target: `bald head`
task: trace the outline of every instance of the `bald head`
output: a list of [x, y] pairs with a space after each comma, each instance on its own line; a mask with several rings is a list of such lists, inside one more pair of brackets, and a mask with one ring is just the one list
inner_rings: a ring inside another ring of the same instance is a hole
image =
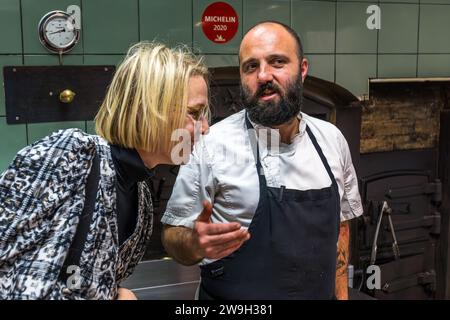
[[301, 41], [297, 33], [290, 27], [280, 22], [274, 21], [266, 21], [257, 24], [250, 29], [244, 36], [240, 46], [239, 53], [239, 58], [242, 59], [241, 54], [243, 47], [248, 46], [254, 45], [255, 38], [259, 40], [263, 40], [269, 37], [273, 39], [273, 37], [278, 37], [284, 40], [293, 41], [297, 55], [300, 62], [303, 58], [303, 50], [302, 46]]

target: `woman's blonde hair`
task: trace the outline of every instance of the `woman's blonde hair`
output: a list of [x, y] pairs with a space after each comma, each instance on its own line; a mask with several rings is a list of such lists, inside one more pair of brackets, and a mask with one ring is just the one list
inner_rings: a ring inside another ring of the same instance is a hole
[[96, 133], [112, 144], [127, 148], [140, 149], [150, 152], [169, 151], [176, 142], [171, 140], [171, 135], [174, 130], [184, 126], [188, 97], [188, 84], [190, 77], [200, 75], [208, 82], [208, 71], [201, 59], [196, 57], [185, 47], [171, 49], [162, 44], [154, 42], [140, 42], [130, 48], [124, 60], [118, 68], [109, 87], [104, 100], [95, 119], [95, 125]]

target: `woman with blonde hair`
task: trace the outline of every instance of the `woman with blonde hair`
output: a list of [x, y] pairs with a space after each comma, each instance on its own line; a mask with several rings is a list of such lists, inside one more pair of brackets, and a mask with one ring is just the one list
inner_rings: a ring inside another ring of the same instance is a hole
[[[97, 135], [89, 135], [77, 129], [61, 130], [19, 151], [12, 163], [0, 177], [0, 299], [108, 299], [135, 298], [131, 291], [120, 288], [120, 283], [130, 274], [145, 252], [145, 243], [151, 236], [153, 213], [150, 192], [146, 182], [152, 175], [152, 169], [159, 164], [177, 164], [186, 160], [191, 148], [177, 160], [172, 151], [178, 144], [189, 145], [194, 139], [195, 127], [203, 134], [208, 128], [206, 117], [208, 110], [207, 68], [193, 55], [185, 49], [170, 49], [158, 43], [140, 43], [133, 46], [116, 72], [95, 120]], [[189, 142], [173, 138], [173, 132], [181, 129], [189, 133]]]

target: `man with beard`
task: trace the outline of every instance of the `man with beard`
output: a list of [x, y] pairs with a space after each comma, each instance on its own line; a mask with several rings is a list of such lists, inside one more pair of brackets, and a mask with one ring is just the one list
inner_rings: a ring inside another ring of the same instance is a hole
[[303, 82], [308, 72], [308, 61], [304, 58], [300, 38], [289, 26], [276, 22], [264, 22], [255, 26], [247, 32], [242, 41], [239, 52], [242, 97], [245, 109], [214, 125], [191, 157], [191, 162], [181, 168], [170, 200], [162, 220], [164, 224], [163, 243], [169, 254], [182, 264], [189, 265], [200, 263], [201, 281], [198, 293], [200, 299], [322, 299], [347, 299], [346, 270], [348, 258], [348, 220], [360, 215], [362, 210], [357, 181], [346, 140], [338, 129], [330, 123], [313, 118], [301, 112]]

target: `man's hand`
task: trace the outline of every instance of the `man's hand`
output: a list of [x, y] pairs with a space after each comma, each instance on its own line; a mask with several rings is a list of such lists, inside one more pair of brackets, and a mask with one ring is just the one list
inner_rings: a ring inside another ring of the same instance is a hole
[[236, 222], [228, 223], [212, 223], [210, 219], [212, 212], [212, 206], [210, 202], [204, 200], [203, 205], [204, 209], [195, 222], [193, 230], [192, 229], [193, 234], [192, 238], [195, 246], [197, 249], [197, 255], [200, 259], [204, 257], [212, 259], [220, 259], [229, 255], [239, 248], [246, 241], [251, 237], [247, 229], [242, 229], [240, 224]]
[[193, 229], [185, 227], [165, 225], [163, 229], [162, 238], [163, 245], [168, 253], [178, 262], [184, 265], [192, 265], [199, 262], [204, 258], [219, 259], [229, 255], [240, 247], [246, 241], [251, 237], [249, 233], [246, 229], [241, 229], [241, 225], [237, 222], [225, 223], [212, 223], [210, 219], [212, 212], [212, 205], [207, 201], [203, 201], [203, 210], [194, 223]]
[[134, 293], [130, 290], [125, 288], [119, 288], [118, 291], [117, 295], [116, 300], [137, 300], [137, 298]]

